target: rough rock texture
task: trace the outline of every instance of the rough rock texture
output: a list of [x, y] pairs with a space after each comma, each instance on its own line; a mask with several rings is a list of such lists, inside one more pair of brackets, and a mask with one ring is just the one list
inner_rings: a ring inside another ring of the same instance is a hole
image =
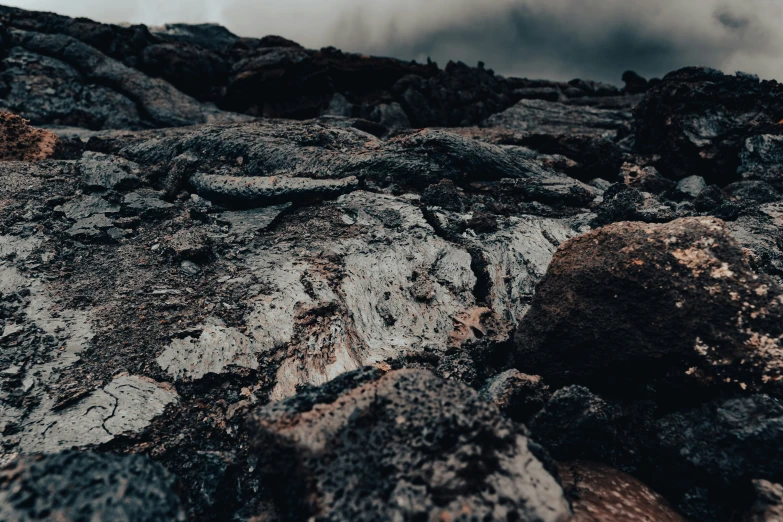
[[[0, 168], [0, 466], [38, 452], [56, 456], [72, 448], [109, 455], [144, 454], [176, 475], [189, 520], [371, 519], [454, 520], [473, 518], [547, 520], [568, 517], [567, 499], [582, 518], [677, 519], [646, 487], [602, 464], [631, 475], [662, 495], [681, 515], [698, 522], [725, 522], [777, 516], [779, 483], [783, 229], [778, 84], [696, 68], [677, 71], [662, 81], [624, 74], [625, 89], [579, 78], [566, 83], [502, 77], [480, 65], [418, 63], [352, 54], [333, 49], [309, 50], [279, 36], [243, 39], [216, 25], [118, 26], [0, 6], [0, 134], [14, 151]], [[574, 477], [564, 499], [555, 481], [556, 465], [548, 455], [562, 461], [595, 460]], [[52, 472], [47, 491], [61, 491], [66, 479]], [[10, 111], [60, 136], [33, 129]], [[603, 494], [607, 482], [616, 484], [619, 496]]]
[[688, 218], [661, 225], [616, 223], [569, 241], [559, 249], [516, 336], [516, 364], [519, 369], [539, 373], [548, 380], [596, 383], [609, 388], [629, 381], [648, 382], [670, 369], [681, 374], [681, 379], [717, 380], [740, 389], [759, 389], [774, 385], [781, 380], [781, 319], [783, 290], [770, 278], [753, 273], [741, 249], [728, 234], [723, 222], [710, 218]]
[[754, 480], [753, 482], [756, 495], [756, 500], [750, 511], [743, 520], [745, 522], [770, 522], [783, 519], [783, 486], [764, 480]]
[[34, 161], [47, 159], [53, 156], [60, 145], [60, 139], [52, 132], [31, 127], [28, 121], [16, 115], [6, 112], [0, 112], [0, 160], [5, 161], [13, 160], [22, 161]]
[[540, 411], [550, 398], [551, 393], [540, 377], [522, 374], [516, 370], [512, 369], [502, 373], [490, 379], [480, 391], [481, 397], [489, 402], [493, 402], [503, 414], [512, 419], [519, 422], [527, 422], [532, 416]]
[[176, 492], [174, 477], [157, 464], [138, 456], [121, 457], [110, 455], [67, 451], [56, 455], [22, 457], [0, 469], [0, 519], [11, 521], [53, 520], [67, 522], [164, 522], [185, 521], [185, 515]]
[[275, 497], [284, 521], [310, 517], [316, 520], [391, 520], [404, 519], [443, 520], [496, 519], [549, 521], [568, 520], [570, 512], [559, 485], [530, 450], [528, 440], [473, 391], [460, 385], [443, 381], [426, 371], [406, 370], [382, 374], [356, 374], [294, 398], [262, 408], [253, 415], [250, 426], [252, 443], [259, 455], [259, 467], [276, 485]]
[[664, 498], [630, 475], [601, 464], [580, 461], [560, 464], [558, 470], [564, 489], [571, 502], [574, 513], [573, 522], [623, 522], [627, 521], [666, 522], [685, 522], [685, 519], [675, 512]]
[[783, 89], [777, 82], [763, 81], [747, 75], [730, 76], [709, 68], [691, 67], [667, 74], [661, 83], [650, 90], [635, 110], [636, 126], [636, 146], [641, 152], [660, 155], [659, 166], [665, 175], [677, 179], [692, 175], [701, 175], [709, 182], [724, 184], [737, 178], [741, 151], [746, 147], [746, 140], [756, 135], [777, 134], [778, 123], [783, 119]]

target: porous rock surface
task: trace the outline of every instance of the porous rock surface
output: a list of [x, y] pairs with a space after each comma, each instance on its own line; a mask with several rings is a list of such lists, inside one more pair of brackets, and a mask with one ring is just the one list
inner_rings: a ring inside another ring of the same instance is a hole
[[[652, 81], [628, 71], [624, 89], [579, 78], [568, 83], [503, 77], [481, 65], [417, 63], [324, 49], [311, 51], [279, 36], [242, 38], [217, 25], [117, 26], [0, 6], [0, 133], [7, 144], [0, 169], [0, 463], [91, 461], [88, 478], [136, 453], [174, 474], [187, 520], [373, 519], [454, 520], [480, 518], [558, 520], [581, 516], [721, 522], [774, 517], [779, 505], [783, 224], [778, 83], [691, 67]], [[129, 505], [102, 490], [106, 474], [81, 493], [101, 499], [94, 509]], [[50, 472], [49, 492], [81, 480]], [[48, 497], [36, 488], [24, 505], [47, 506]], [[143, 515], [161, 518], [151, 502]]]
[[3, 520], [23, 522], [38, 520], [54, 520], [66, 522], [172, 522], [185, 520], [185, 513], [176, 492], [176, 479], [161, 466], [142, 457], [134, 455], [124, 457], [84, 452], [68, 451], [46, 456], [20, 458], [0, 470], [0, 516]]
[[494, 409], [479, 399], [476, 392], [458, 383], [447, 383], [422, 370], [402, 370], [385, 374], [358, 375], [259, 410], [251, 418], [252, 446], [263, 455], [259, 460], [260, 469], [274, 481], [279, 512], [284, 520], [308, 518], [319, 520], [394, 520], [401, 519], [442, 520], [499, 519], [547, 521], [569, 520], [570, 510], [559, 485], [530, 450], [528, 440]]

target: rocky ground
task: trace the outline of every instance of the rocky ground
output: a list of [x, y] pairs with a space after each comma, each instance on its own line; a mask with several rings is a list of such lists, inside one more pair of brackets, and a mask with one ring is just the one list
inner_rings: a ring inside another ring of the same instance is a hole
[[197, 521], [356, 520], [660, 521], [749, 522], [782, 520], [783, 495], [783, 85], [691, 67], [651, 82], [626, 72], [624, 89], [582, 80], [563, 83], [502, 77], [483, 67], [411, 63], [326, 50], [312, 51], [279, 37], [240, 38], [217, 26], [122, 27], [0, 7], [0, 309], [0, 521], [57, 520]]

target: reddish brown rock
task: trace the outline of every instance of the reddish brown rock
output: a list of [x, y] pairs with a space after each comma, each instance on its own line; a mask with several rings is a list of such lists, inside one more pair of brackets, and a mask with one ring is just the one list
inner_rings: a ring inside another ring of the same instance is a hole
[[577, 461], [559, 464], [559, 474], [565, 491], [571, 503], [574, 514], [572, 522], [685, 522], [685, 519], [675, 512], [665, 499], [634, 477], [603, 464]]
[[714, 218], [687, 218], [660, 225], [626, 222], [613, 224], [568, 241], [556, 253], [544, 279], [539, 283], [534, 301], [516, 336], [516, 366], [522, 371], [539, 374], [552, 383], [584, 382], [603, 389], [643, 385], [665, 374], [678, 376], [677, 381], [721, 382], [737, 390], [766, 388], [781, 380], [783, 373], [783, 290], [772, 278], [754, 273], [743, 251], [727, 232], [724, 222]]
[[29, 125], [29, 121], [7, 112], [0, 112], [0, 160], [7, 161], [35, 161], [42, 160], [52, 157], [60, 146], [60, 139], [53, 133], [49, 131], [35, 128]]

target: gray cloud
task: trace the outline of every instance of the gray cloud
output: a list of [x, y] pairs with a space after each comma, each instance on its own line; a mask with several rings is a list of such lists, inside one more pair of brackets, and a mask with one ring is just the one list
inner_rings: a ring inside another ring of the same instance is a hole
[[332, 45], [348, 50], [422, 60], [429, 56], [442, 63], [451, 58], [474, 64], [480, 60], [503, 74], [564, 79], [578, 77], [617, 81], [624, 70], [633, 68], [643, 75], [658, 76], [683, 65], [704, 64], [729, 71], [744, 70], [769, 78], [783, 78], [783, 38], [782, 34], [783, 8], [778, 0], [483, 0], [284, 0], [129, 0], [121, 3], [102, 0], [74, 0], [68, 3], [52, 0], [17, 0], [14, 5], [30, 9], [44, 9], [111, 22], [124, 21], [157, 24], [168, 22], [218, 21], [240, 35], [255, 36], [278, 34], [312, 47]]

